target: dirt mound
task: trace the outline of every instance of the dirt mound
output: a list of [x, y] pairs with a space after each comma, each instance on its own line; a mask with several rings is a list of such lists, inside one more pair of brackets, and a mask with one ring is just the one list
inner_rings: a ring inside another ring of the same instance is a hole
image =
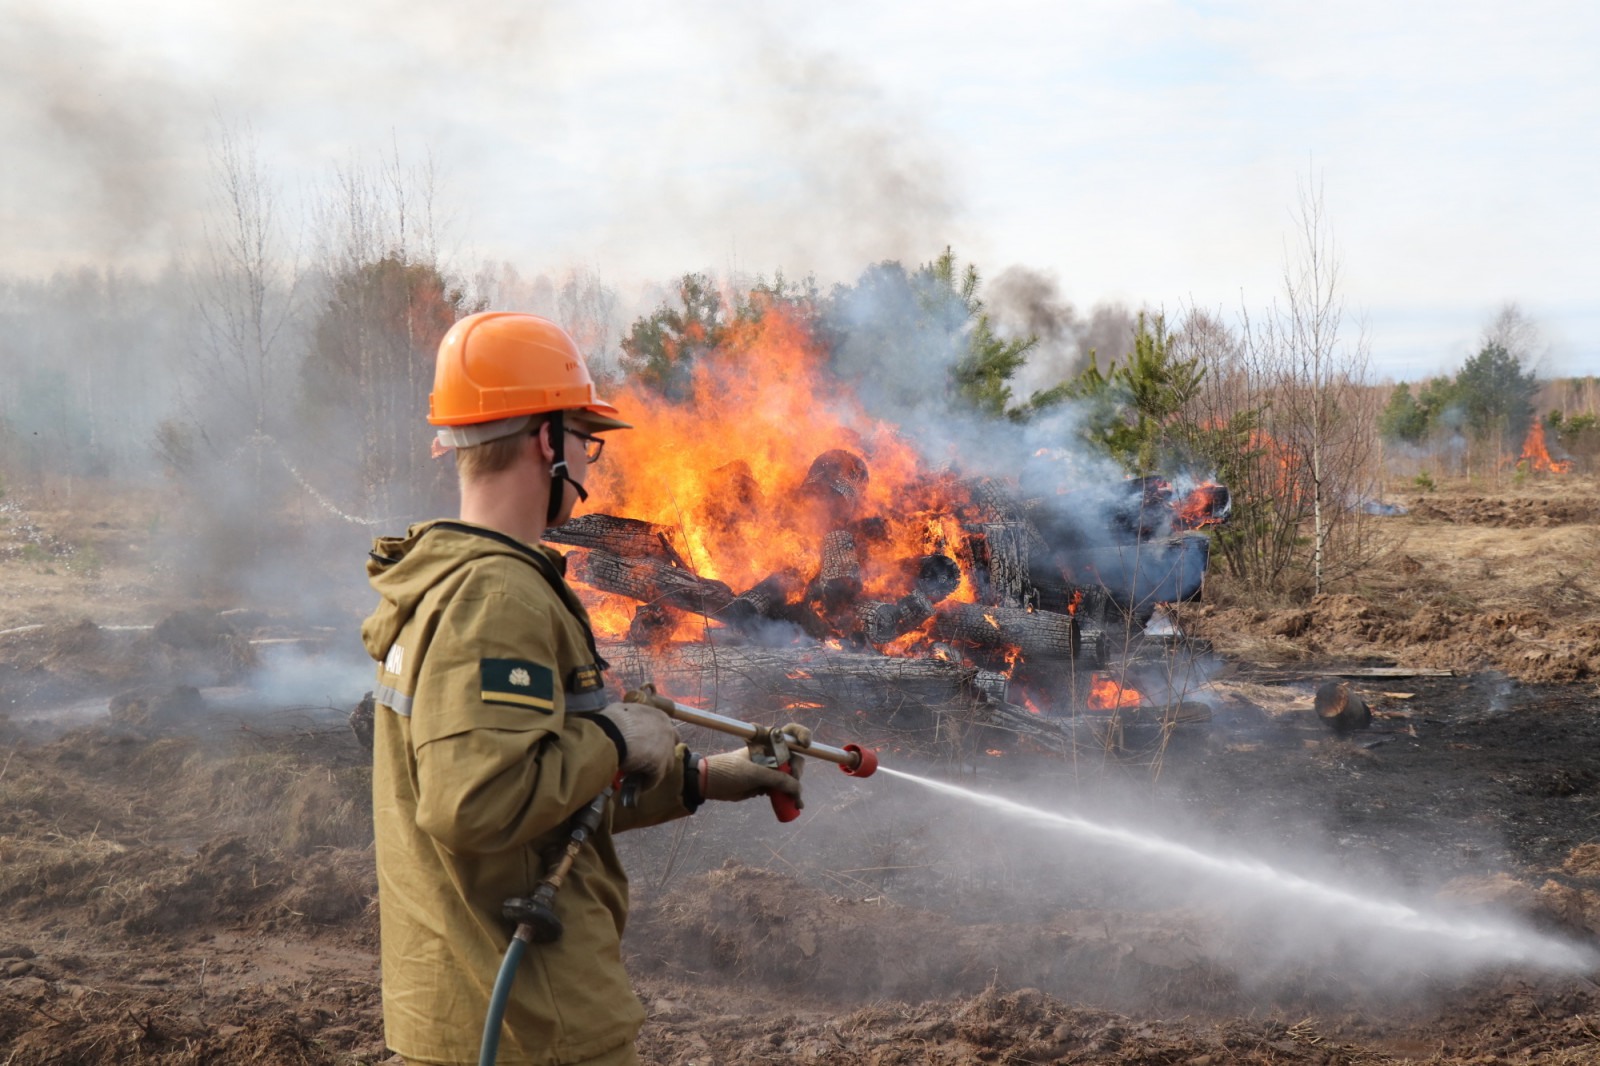
[[1420, 498], [1411, 508], [1411, 518], [1423, 520], [1504, 528], [1547, 527], [1568, 524], [1590, 524], [1600, 522], [1600, 504], [1591, 499], [1480, 497], [1429, 497]]
[[1492, 667], [1525, 682], [1568, 683], [1600, 678], [1600, 621], [1571, 622], [1534, 609], [1481, 609], [1403, 599], [1375, 601], [1354, 593], [1316, 596], [1308, 607], [1271, 611], [1240, 607], [1219, 608], [1206, 604], [1188, 606], [1179, 617], [1187, 635], [1210, 641], [1220, 651], [1236, 653], [1246, 648], [1258, 660], [1293, 661], [1319, 658], [1374, 661], [1468, 672]]
[[[254, 662], [251, 643], [209, 612], [188, 612], [174, 614], [153, 627], [102, 627], [89, 620], [19, 627], [0, 635], [0, 707], [16, 712], [42, 705], [105, 696], [135, 688], [225, 684], [236, 679]], [[202, 619], [210, 617], [215, 624], [209, 627]]]

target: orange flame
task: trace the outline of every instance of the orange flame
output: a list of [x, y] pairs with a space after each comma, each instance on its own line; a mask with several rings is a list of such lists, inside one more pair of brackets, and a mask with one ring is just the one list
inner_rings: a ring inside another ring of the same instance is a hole
[[1088, 708], [1096, 710], [1115, 710], [1120, 708], [1137, 706], [1143, 702], [1143, 697], [1137, 690], [1105, 675], [1094, 673], [1091, 678], [1090, 692], [1087, 701]]
[[1212, 480], [1208, 480], [1197, 487], [1175, 505], [1174, 512], [1177, 524], [1182, 528], [1199, 529], [1218, 524], [1223, 520], [1217, 513], [1218, 505], [1227, 491], [1224, 486]]
[[[956, 511], [970, 501], [953, 476], [932, 474], [893, 425], [872, 418], [826, 368], [825, 354], [803, 321], [784, 304], [769, 304], [759, 316], [733, 322], [721, 347], [699, 357], [691, 372], [690, 395], [680, 402], [665, 399], [636, 384], [625, 384], [613, 399], [637, 431], [621, 436], [592, 475], [590, 509], [668, 526], [688, 565], [701, 576], [725, 582], [738, 594], [780, 570], [815, 571], [824, 536], [843, 523], [801, 490], [815, 458], [832, 449], [846, 449], [866, 461], [867, 479], [854, 487], [853, 517], [875, 519], [870, 545], [856, 537], [862, 600], [894, 600], [908, 591], [904, 561], [928, 554], [954, 554], [965, 541]], [[596, 632], [615, 637], [627, 631], [610, 612], [596, 620]], [[964, 567], [960, 585], [949, 599], [974, 603], [978, 595]]]
[[1570, 473], [1574, 464], [1569, 460], [1553, 460], [1547, 449], [1543, 422], [1535, 418], [1524, 441], [1518, 463], [1528, 463], [1528, 470], [1561, 474]]

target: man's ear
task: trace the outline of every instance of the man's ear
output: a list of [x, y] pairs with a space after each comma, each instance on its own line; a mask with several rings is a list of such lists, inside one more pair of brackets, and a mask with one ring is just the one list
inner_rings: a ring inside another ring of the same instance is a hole
[[553, 463], [555, 456], [555, 452], [550, 438], [551, 426], [550, 421], [544, 421], [537, 432], [529, 435], [538, 454], [545, 463]]

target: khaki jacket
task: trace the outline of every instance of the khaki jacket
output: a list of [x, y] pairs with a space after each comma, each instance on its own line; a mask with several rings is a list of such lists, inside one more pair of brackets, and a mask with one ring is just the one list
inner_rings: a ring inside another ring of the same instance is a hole
[[[512, 930], [500, 913], [504, 899], [529, 895], [544, 873], [543, 855], [566, 842], [566, 820], [609, 784], [618, 770], [617, 750], [604, 731], [578, 710], [606, 703], [584, 626], [524, 553], [537, 549], [561, 569], [561, 556], [546, 548], [530, 549], [491, 531], [458, 530], [426, 523], [375, 543], [367, 573], [382, 602], [362, 626], [364, 645], [379, 665], [373, 779], [385, 1035], [388, 1045], [410, 1061], [476, 1063], [489, 996]], [[515, 977], [499, 1051], [499, 1063], [561, 1064], [592, 1058], [632, 1042], [645, 1016], [622, 967], [620, 944], [628, 903], [628, 883], [614, 849], [611, 833], [689, 814], [681, 771], [642, 795], [633, 809], [613, 806], [603, 827], [583, 849], [555, 899], [566, 932], [555, 944], [531, 945]]]

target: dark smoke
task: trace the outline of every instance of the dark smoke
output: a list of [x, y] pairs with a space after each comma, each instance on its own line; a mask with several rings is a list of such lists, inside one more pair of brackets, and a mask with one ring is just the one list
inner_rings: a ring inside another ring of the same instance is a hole
[[1086, 364], [1079, 342], [1083, 325], [1073, 304], [1061, 293], [1058, 280], [1053, 274], [1018, 265], [1005, 269], [986, 286], [985, 296], [998, 332], [1005, 337], [1036, 337], [1038, 343], [1028, 363], [1016, 379], [1017, 390], [1023, 398], [1036, 389], [1046, 389], [1079, 373]]

